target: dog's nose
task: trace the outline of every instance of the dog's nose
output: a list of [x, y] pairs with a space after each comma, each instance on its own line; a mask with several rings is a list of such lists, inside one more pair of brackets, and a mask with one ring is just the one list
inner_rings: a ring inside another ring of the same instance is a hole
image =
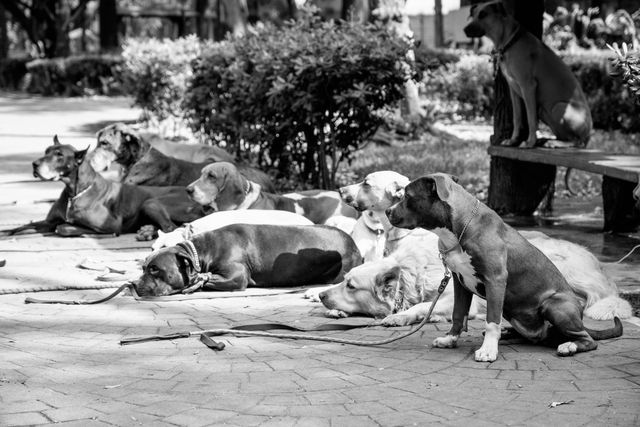
[[392, 212], [393, 214], [393, 209], [391, 208], [389, 208], [385, 210], [385, 213], [388, 218], [391, 218]]
[[40, 161], [39, 160], [35, 160], [37, 161], [32, 162], [32, 165], [34, 169], [38, 167], [40, 165]]
[[318, 294], [319, 299], [322, 301], [324, 301], [326, 299], [327, 295], [325, 292], [322, 292]]
[[193, 187], [189, 186], [188, 185], [185, 189], [186, 191], [189, 195], [193, 195], [194, 189]]

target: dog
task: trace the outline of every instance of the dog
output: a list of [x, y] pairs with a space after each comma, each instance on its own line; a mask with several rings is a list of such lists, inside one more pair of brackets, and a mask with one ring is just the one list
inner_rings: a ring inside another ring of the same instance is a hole
[[262, 191], [261, 186], [247, 179], [240, 174], [236, 166], [227, 162], [218, 162], [207, 166], [202, 169], [200, 178], [190, 184], [186, 189], [191, 198], [202, 206], [218, 211], [253, 209], [282, 210], [297, 213], [307, 218], [315, 224], [323, 224], [332, 217], [339, 216], [356, 217], [357, 213], [350, 207], [343, 204], [338, 193], [333, 191], [314, 190], [278, 195]]
[[191, 240], [155, 252], [144, 261], [142, 277], [134, 285], [139, 295], [167, 295], [182, 292], [193, 287], [204, 273], [204, 290], [217, 291], [240, 291], [248, 287], [283, 286], [293, 286], [334, 283], [341, 281], [345, 272], [361, 263], [361, 257], [353, 240], [341, 230], [327, 226], [286, 226], [243, 224], [235, 224], [194, 236]]
[[86, 150], [77, 151], [72, 145], [61, 144], [56, 135], [53, 144], [47, 148], [43, 157], [33, 162], [33, 175], [43, 180], [60, 180], [66, 185], [58, 200], [54, 203], [45, 220], [35, 222], [10, 230], [9, 235], [30, 229], [40, 232], [51, 232], [55, 230], [58, 235], [70, 236], [88, 233], [111, 233], [118, 234], [136, 231], [140, 226], [152, 223], [164, 231], [171, 231], [176, 227], [175, 223], [182, 223], [192, 221], [204, 215], [202, 207], [190, 200], [182, 187], [140, 187], [111, 182], [99, 175], [90, 164]]
[[596, 340], [618, 337], [623, 334], [621, 320], [614, 318], [615, 327], [604, 331], [596, 331], [585, 328], [582, 322], [583, 304], [554, 264], [541, 252], [499, 217], [496, 213], [467, 192], [447, 174], [432, 174], [413, 181], [405, 188], [404, 198], [386, 211], [390, 222], [394, 226], [412, 229], [418, 227], [432, 230], [440, 237], [439, 250], [444, 262], [453, 273], [454, 303], [451, 328], [446, 336], [434, 339], [434, 347], [454, 348], [465, 325], [473, 294], [485, 299], [487, 304], [484, 342], [475, 353], [475, 361], [495, 361], [498, 355], [498, 343], [501, 333], [500, 324], [503, 316], [518, 333], [531, 341], [549, 343], [561, 340], [557, 348], [557, 355], [566, 356], [597, 349]]
[[[137, 185], [164, 186], [186, 186], [195, 180], [200, 177], [200, 170], [212, 162], [194, 163], [174, 158], [164, 154], [151, 146], [146, 153], [129, 168], [123, 182], [128, 184]], [[244, 165], [237, 165], [239, 172], [248, 179], [259, 184], [270, 191], [274, 190], [273, 183], [267, 174], [252, 167]]]
[[[199, 170], [205, 165], [213, 162], [226, 161], [234, 163], [233, 155], [218, 147], [200, 144], [187, 144], [171, 142], [149, 133], [139, 133], [129, 126], [119, 123], [108, 126], [97, 132], [97, 145], [91, 158], [92, 166], [101, 174], [111, 180], [119, 182], [126, 180], [128, 184], [163, 186], [186, 185], [197, 178]], [[270, 191], [274, 190], [273, 184], [267, 174], [245, 164], [237, 165], [249, 178], [258, 182]]]
[[[444, 276], [444, 267], [438, 255], [438, 237], [434, 235], [434, 239], [423, 239], [411, 247], [405, 246], [379, 261], [366, 262], [347, 273], [343, 282], [320, 293], [318, 298], [329, 309], [326, 316], [340, 318], [358, 314], [382, 319], [381, 324], [387, 326], [403, 326], [421, 321], [427, 314], [440, 282]], [[607, 278], [599, 261], [585, 247], [563, 240], [550, 238], [543, 233], [535, 231], [523, 231], [519, 233], [536, 247], [555, 264], [584, 305], [584, 315], [597, 320], [610, 320], [616, 317], [624, 319], [632, 316], [631, 305], [617, 295], [617, 288], [614, 282]], [[448, 286], [436, 303], [430, 322], [451, 320], [453, 307], [453, 290]], [[486, 311], [486, 304], [474, 296], [468, 318], [473, 318]]]
[[409, 179], [405, 176], [393, 171], [378, 171], [368, 174], [362, 182], [342, 187], [338, 190], [343, 201], [362, 213], [355, 226], [351, 235], [360, 249], [365, 261], [372, 261], [379, 260], [396, 249], [401, 245], [409, 245], [420, 244], [419, 240], [424, 239], [428, 241], [433, 238], [432, 233], [424, 230], [404, 230], [391, 226], [384, 211], [403, 198], [405, 186], [409, 183]]
[[[504, 75], [509, 86], [513, 115], [513, 133], [510, 139], [503, 141], [502, 145], [517, 146], [522, 143], [521, 135], [525, 119], [528, 126], [528, 135], [524, 147], [531, 148], [539, 144], [535, 134], [538, 128], [538, 118], [548, 125], [558, 140], [568, 142], [577, 147], [585, 147], [589, 140], [592, 128], [592, 118], [585, 96], [577, 80], [568, 67], [554, 52], [533, 35], [524, 30], [516, 20], [508, 14], [502, 2], [498, 0], [480, 4], [471, 8], [471, 21], [463, 28], [466, 35], [474, 38], [486, 36], [493, 42], [495, 47], [493, 57], [496, 65]], [[554, 146], [567, 146], [558, 141]], [[524, 101], [524, 112], [520, 99]], [[540, 140], [540, 146], [547, 141]]]
[[181, 242], [189, 239], [195, 235], [205, 232], [215, 230], [231, 224], [258, 224], [281, 225], [312, 225], [313, 223], [304, 217], [290, 212], [274, 210], [243, 210], [241, 211], [229, 211], [215, 212], [191, 222], [168, 233], [158, 230], [158, 237], [152, 246], [152, 250], [156, 251], [163, 247], [174, 246]]

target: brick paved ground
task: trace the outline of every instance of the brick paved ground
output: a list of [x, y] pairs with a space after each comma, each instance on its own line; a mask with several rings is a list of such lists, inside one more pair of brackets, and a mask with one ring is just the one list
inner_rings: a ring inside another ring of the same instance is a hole
[[[310, 341], [295, 341], [260, 338], [227, 338], [225, 351], [213, 352], [193, 338], [120, 347], [120, 337], [222, 327], [243, 323], [276, 321], [308, 326], [326, 322], [321, 307], [294, 295], [164, 302], [138, 302], [127, 296], [97, 306], [24, 305], [25, 294], [0, 295], [0, 425], [31, 425], [55, 423], [80, 426], [103, 425], [373, 426], [420, 425], [613, 425], [627, 426], [640, 425], [640, 327], [626, 321], [624, 337], [600, 342], [599, 350], [569, 358], [556, 357], [553, 350], [520, 342], [502, 343], [499, 360], [490, 364], [473, 362], [473, 352], [481, 343], [482, 322], [472, 321], [457, 350], [430, 349], [430, 342], [449, 327], [443, 324], [428, 325], [414, 336], [376, 349]], [[96, 272], [79, 270], [74, 266], [85, 258], [135, 270], [135, 260], [143, 258], [149, 249], [129, 236], [120, 237], [63, 239], [53, 237], [31, 236], [0, 240], [0, 257], [8, 263], [0, 269], [0, 289], [94, 283]], [[24, 154], [14, 147], [15, 168], [0, 176], [0, 227], [42, 217], [49, 205], [31, 201], [54, 196], [59, 188], [51, 183], [15, 183], [28, 178], [28, 157], [39, 150], [35, 139], [24, 138]], [[361, 339], [378, 339], [407, 330], [374, 328], [330, 334]], [[26, 294], [42, 298], [93, 298], [108, 294], [108, 289]], [[103, 113], [111, 119], [130, 118], [121, 101], [104, 101]], [[594, 328], [610, 327], [608, 322], [588, 322]], [[75, 137], [83, 143], [91, 135], [79, 132]], [[571, 402], [551, 408], [551, 402]]]

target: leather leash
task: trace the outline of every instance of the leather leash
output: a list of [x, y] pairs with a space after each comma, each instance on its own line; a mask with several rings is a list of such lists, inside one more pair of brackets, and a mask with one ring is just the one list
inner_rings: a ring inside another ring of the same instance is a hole
[[217, 351], [224, 349], [224, 344], [214, 341], [211, 336], [232, 335], [237, 337], [250, 336], [257, 336], [284, 339], [294, 339], [330, 342], [363, 346], [372, 346], [388, 344], [410, 336], [422, 328], [429, 320], [436, 304], [451, 278], [451, 271], [445, 266], [445, 274], [441, 282], [436, 295], [430, 306], [428, 313], [418, 325], [409, 331], [398, 336], [381, 340], [368, 341], [364, 340], [353, 340], [341, 338], [316, 335], [294, 334], [283, 334], [266, 332], [265, 330], [276, 329], [283, 329], [306, 332], [321, 330], [335, 330], [341, 327], [349, 329], [372, 326], [370, 325], [321, 325], [316, 329], [304, 329], [282, 324], [269, 324], [245, 325], [229, 328], [215, 329], [199, 331], [186, 331], [163, 335], [155, 335], [138, 337], [124, 338], [120, 341], [120, 345], [126, 345], [154, 341], [169, 340], [199, 336], [202, 343]]

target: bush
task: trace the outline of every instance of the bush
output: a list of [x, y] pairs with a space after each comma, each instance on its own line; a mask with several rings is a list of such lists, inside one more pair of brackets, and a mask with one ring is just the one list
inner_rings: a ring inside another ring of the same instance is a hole
[[427, 108], [436, 116], [449, 115], [460, 116], [465, 119], [490, 118], [493, 112], [493, 67], [487, 56], [468, 54], [460, 57], [458, 62], [451, 63], [439, 68], [425, 73], [423, 89], [427, 104]]
[[621, 130], [627, 132], [640, 132], [640, 106], [636, 103], [633, 95], [623, 81], [611, 76], [613, 69], [610, 59], [614, 57], [612, 53], [605, 51], [587, 51], [582, 54], [566, 54], [562, 56], [573, 72], [581, 85], [591, 109], [594, 127], [605, 130]]
[[23, 79], [27, 73], [27, 69], [26, 64], [32, 59], [29, 57], [20, 57], [16, 58], [8, 58], [0, 60], [0, 88], [16, 90], [21, 88]]
[[134, 96], [134, 104], [142, 108], [146, 114], [160, 121], [171, 117], [182, 118], [183, 112], [181, 108], [187, 80], [192, 76], [191, 61], [200, 55], [205, 42], [199, 41], [196, 36], [192, 35], [174, 40], [140, 39], [130, 39], [125, 43], [122, 54], [125, 62], [124, 73], [127, 90]]
[[28, 72], [26, 89], [28, 92], [49, 95], [79, 96], [86, 95], [117, 95], [122, 93], [122, 68], [123, 60], [120, 56], [110, 55], [83, 55], [64, 58], [38, 59], [27, 63], [26, 67]]
[[279, 29], [267, 24], [241, 37], [218, 44], [207, 50], [194, 64], [194, 76], [186, 95], [186, 113], [194, 129], [217, 141], [225, 143], [239, 155], [250, 155], [262, 166], [277, 168], [282, 178], [297, 177], [301, 181], [316, 187], [326, 188], [333, 187], [338, 164], [349, 157], [384, 121], [382, 111], [398, 104], [404, 96], [404, 83], [412, 76], [413, 64], [406, 62], [406, 55], [411, 45], [379, 26], [345, 22], [322, 22], [316, 17], [306, 15], [294, 22], [289, 22]]
[[460, 55], [453, 50], [437, 49], [431, 48], [422, 44], [414, 49], [415, 60], [418, 71], [421, 72], [434, 71], [448, 65], [457, 63], [460, 59]]

